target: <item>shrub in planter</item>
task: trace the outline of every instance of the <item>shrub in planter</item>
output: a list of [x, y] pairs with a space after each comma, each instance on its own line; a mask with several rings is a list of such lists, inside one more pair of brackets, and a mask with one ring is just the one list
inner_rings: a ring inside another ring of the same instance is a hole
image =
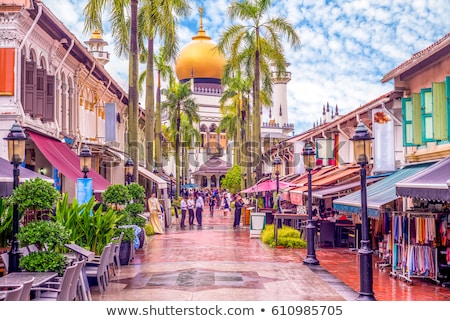
[[[282, 228], [278, 228], [278, 245], [288, 248], [306, 248], [306, 241], [300, 238], [300, 232], [292, 227], [282, 225]], [[265, 228], [261, 233], [261, 239], [263, 243], [267, 244], [271, 247], [275, 247], [274, 232], [274, 224], [266, 224]]]
[[69, 241], [70, 234], [62, 224], [58, 222], [42, 220], [43, 221], [32, 222], [21, 228], [17, 234], [17, 238], [19, 241], [21, 246], [26, 246], [34, 244], [42, 251], [55, 252], [61, 252], [65, 249], [64, 245]]
[[150, 236], [155, 234], [153, 226], [150, 224], [146, 224], [144, 228], [145, 232], [147, 236]]
[[19, 267], [31, 272], [36, 272], [53, 271], [60, 274], [64, 271], [65, 265], [65, 256], [62, 254], [65, 249], [64, 245], [68, 242], [70, 234], [60, 222], [46, 221], [38, 221], [36, 222], [31, 222], [26, 226], [21, 228], [17, 234], [17, 238], [19, 241], [21, 246], [26, 246], [34, 244], [41, 250], [37, 252], [33, 252], [26, 256], [20, 258], [19, 263]]
[[145, 208], [143, 203], [130, 203], [126, 205], [125, 209], [128, 213], [133, 214], [139, 214], [144, 212]]
[[16, 188], [14, 189], [13, 193], [10, 198], [10, 202], [13, 204], [17, 204], [19, 208], [22, 212], [26, 210], [49, 210], [53, 208], [60, 195], [59, 193], [50, 182], [44, 180], [38, 177], [37, 178], [28, 180], [21, 184]]
[[30, 272], [56, 272], [61, 276], [64, 272], [66, 264], [66, 258], [62, 253], [42, 251], [37, 252], [33, 252], [25, 256], [20, 258], [19, 265], [20, 268]]
[[12, 221], [13, 215], [12, 210], [12, 206], [7, 206], [7, 202], [4, 198], [0, 198], [0, 248], [7, 248], [11, 240], [12, 234]]
[[131, 200], [128, 188], [124, 185], [120, 184], [112, 184], [114, 185], [109, 185], [106, 190], [102, 193], [102, 200], [108, 204], [113, 204], [115, 209], [116, 209], [121, 205], [125, 205]]

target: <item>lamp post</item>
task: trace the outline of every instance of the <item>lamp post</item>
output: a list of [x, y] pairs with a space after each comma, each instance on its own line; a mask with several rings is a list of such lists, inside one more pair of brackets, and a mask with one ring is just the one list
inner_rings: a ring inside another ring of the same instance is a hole
[[360, 290], [357, 300], [364, 301], [372, 301], [376, 300], [374, 296], [373, 289], [372, 251], [369, 239], [369, 224], [367, 210], [367, 197], [366, 174], [366, 167], [371, 157], [371, 140], [373, 139], [370, 135], [368, 129], [363, 122], [359, 122], [356, 128], [354, 136], [352, 137], [355, 159], [355, 160], [360, 166], [361, 203], [361, 211], [362, 231], [361, 246], [358, 252], [360, 259]]
[[130, 158], [128, 158], [124, 165], [125, 169], [125, 172], [127, 180], [126, 179], [127, 185], [130, 185], [132, 181], [132, 177], [134, 169], [134, 163], [132, 159]]
[[274, 159], [273, 163], [275, 172], [276, 180], [276, 191], [278, 197], [279, 189], [279, 178], [281, 166], [281, 158], [278, 156], [277, 155]]
[[90, 170], [91, 166], [92, 155], [90, 150], [89, 147], [85, 144], [82, 149], [79, 155], [80, 159], [80, 168], [83, 173], [84, 173], [84, 178], [87, 178], [87, 174]]
[[[153, 185], [153, 192], [157, 194], [157, 184], [154, 180]], [[159, 172], [158, 169], [155, 165], [155, 167], [153, 167], [153, 172], [156, 176]]]
[[253, 171], [253, 177], [255, 184], [255, 211], [257, 214], [258, 210], [258, 198], [257, 183], [258, 173], [256, 167]]
[[307, 256], [303, 262], [304, 264], [317, 265], [319, 264], [319, 261], [316, 257], [315, 250], [315, 244], [314, 240], [316, 232], [316, 228], [313, 223], [312, 214], [312, 176], [311, 172], [315, 165], [315, 152], [313, 148], [311, 143], [307, 143], [302, 153], [304, 166], [307, 172], [308, 182], [308, 220], [306, 228], [307, 244]]
[[244, 182], [244, 189], [248, 188], [247, 187], [247, 173], [244, 172], [243, 174]]
[[[11, 128], [6, 138], [8, 145], [8, 154], [10, 163], [13, 164], [13, 189], [17, 188], [19, 184], [19, 174], [20, 176], [19, 164], [23, 162], [24, 158], [26, 136], [21, 126], [16, 121]], [[19, 217], [18, 204], [14, 203], [13, 208], [12, 245], [9, 254], [9, 265], [8, 270], [11, 272], [19, 272], [19, 260], [20, 258], [19, 243], [16, 236], [19, 228]]]
[[169, 178], [170, 176], [170, 198], [172, 201], [173, 197], [173, 183], [172, 181], [174, 176], [173, 173], [170, 173]]

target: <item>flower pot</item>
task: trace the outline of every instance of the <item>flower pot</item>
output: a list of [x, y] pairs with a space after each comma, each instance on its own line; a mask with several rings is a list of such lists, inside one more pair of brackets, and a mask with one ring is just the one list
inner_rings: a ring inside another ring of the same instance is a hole
[[119, 259], [121, 265], [128, 265], [130, 261], [131, 257], [131, 246], [133, 246], [133, 244], [129, 241], [122, 241], [120, 246]]
[[137, 236], [138, 236], [139, 242], [139, 248], [142, 248], [144, 244], [145, 240], [145, 230], [142, 228], [140, 232], [139, 232]]

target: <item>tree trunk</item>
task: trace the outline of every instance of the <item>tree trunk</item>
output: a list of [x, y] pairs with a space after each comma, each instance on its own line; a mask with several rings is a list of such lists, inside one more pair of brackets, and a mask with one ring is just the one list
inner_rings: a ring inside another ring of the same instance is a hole
[[154, 165], [154, 156], [153, 151], [155, 136], [155, 121], [154, 86], [154, 76], [153, 72], [154, 68], [154, 56], [153, 49], [154, 43], [153, 39], [148, 38], [148, 54], [146, 76], [146, 88], [145, 111], [146, 118], [145, 123], [145, 135], [146, 165], [147, 169], [152, 170]]
[[129, 89], [128, 96], [129, 102], [128, 111], [129, 115], [128, 126], [129, 133], [128, 138], [128, 147], [130, 156], [134, 163], [133, 175], [137, 182], [138, 174], [139, 155], [138, 126], [139, 109], [138, 100], [139, 97], [138, 92], [138, 53], [137, 22], [138, 0], [131, 0], [130, 42], [129, 71]]

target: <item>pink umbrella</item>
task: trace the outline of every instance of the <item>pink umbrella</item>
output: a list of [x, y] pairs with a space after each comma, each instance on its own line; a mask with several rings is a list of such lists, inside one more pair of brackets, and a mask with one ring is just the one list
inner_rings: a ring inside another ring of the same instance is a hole
[[[240, 193], [255, 193], [270, 191], [276, 191], [277, 187], [277, 183], [276, 180], [268, 180], [263, 182], [262, 182], [246, 189], [241, 191]], [[294, 184], [291, 184], [286, 182], [280, 181], [279, 182], [279, 189], [280, 191], [285, 188], [288, 187], [294, 187], [298, 185]]]

